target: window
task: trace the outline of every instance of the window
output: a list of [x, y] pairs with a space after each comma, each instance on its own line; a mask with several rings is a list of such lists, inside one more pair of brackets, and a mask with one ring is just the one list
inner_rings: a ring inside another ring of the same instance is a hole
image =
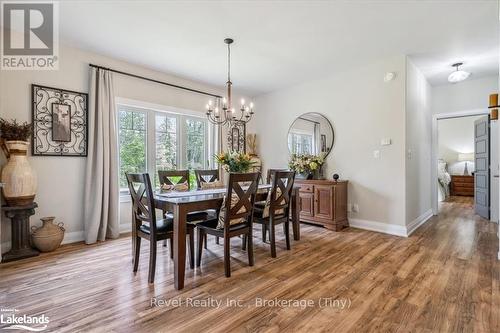
[[[203, 116], [188, 115], [174, 112], [160, 111], [156, 109], [127, 105], [118, 103], [117, 108], [119, 115], [120, 188], [122, 193], [128, 193], [125, 172], [146, 172], [150, 174], [153, 186], [160, 186], [157, 174], [157, 170], [164, 170], [187, 169], [191, 170], [208, 168], [209, 156], [213, 155], [214, 139], [213, 130]], [[190, 179], [191, 187], [195, 184], [194, 171]]]
[[124, 173], [141, 172], [146, 172], [146, 130], [147, 122], [146, 113], [142, 111], [132, 109], [125, 107], [121, 107], [118, 112], [119, 112], [119, 167], [120, 176], [119, 180], [120, 184], [120, 188], [127, 188], [127, 181]]
[[206, 139], [207, 135], [206, 130], [206, 121], [194, 118], [188, 118], [185, 120], [186, 130], [186, 165], [188, 169], [201, 169], [206, 167], [206, 154], [205, 150], [206, 146]]
[[313, 146], [313, 135], [309, 134], [297, 133], [293, 133], [293, 131], [289, 137], [289, 146], [292, 153], [299, 154], [312, 154], [313, 149], [312, 144]]

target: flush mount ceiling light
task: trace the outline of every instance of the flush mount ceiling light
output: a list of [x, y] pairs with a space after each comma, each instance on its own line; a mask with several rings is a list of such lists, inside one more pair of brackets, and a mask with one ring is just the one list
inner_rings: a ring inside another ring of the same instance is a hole
[[451, 66], [456, 68], [456, 70], [455, 71], [451, 73], [448, 77], [448, 81], [451, 83], [457, 83], [462, 81], [466, 79], [470, 76], [470, 73], [459, 69], [459, 67], [463, 65], [463, 63], [459, 62], [461, 63], [456, 63]]

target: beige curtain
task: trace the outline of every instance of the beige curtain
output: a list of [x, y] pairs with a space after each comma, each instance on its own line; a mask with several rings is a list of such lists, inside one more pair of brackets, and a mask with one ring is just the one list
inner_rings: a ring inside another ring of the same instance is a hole
[[88, 127], [88, 156], [86, 162], [85, 187], [83, 208], [84, 212], [85, 242], [90, 245], [98, 240], [103, 241], [107, 238], [117, 238], [119, 234], [119, 199], [118, 166], [117, 119], [114, 98], [112, 74], [106, 70], [91, 68], [90, 81]]

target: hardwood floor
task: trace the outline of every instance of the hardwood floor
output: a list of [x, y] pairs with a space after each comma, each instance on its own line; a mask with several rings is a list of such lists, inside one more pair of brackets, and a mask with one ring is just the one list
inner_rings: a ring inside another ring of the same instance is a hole
[[[175, 331], [198, 332], [258, 331], [265, 332], [289, 331], [362, 332], [396, 331], [401, 332], [500, 332], [500, 264], [497, 260], [497, 226], [473, 215], [470, 202], [462, 198], [453, 198], [441, 205], [441, 215], [432, 218], [408, 239], [350, 228], [338, 233], [306, 225], [302, 225], [302, 240], [292, 242], [292, 250], [286, 252], [282, 230], [278, 228], [277, 259], [270, 258], [268, 245], [260, 242], [260, 230], [255, 230], [255, 267], [248, 267], [246, 253], [241, 250], [241, 242], [235, 238], [232, 244], [232, 278], [224, 278], [223, 245], [216, 245], [211, 238], [200, 269], [186, 270], [186, 288], [180, 292], [173, 289], [173, 265], [166, 247], [159, 247], [155, 285], [148, 285], [148, 248], [143, 244], [139, 272], [134, 276], [132, 269], [129, 237], [90, 246], [79, 244], [64, 246], [56, 252], [25, 260], [0, 265], [0, 308], [17, 308], [20, 314], [44, 314], [50, 318], [47, 332], [171, 332]], [[313, 306], [296, 307], [256, 306], [256, 298], [287, 300], [312, 300]], [[320, 298], [331, 298], [349, 302], [349, 307], [318, 306]], [[211, 299], [222, 301], [222, 306], [194, 307], [191, 300], [206, 301]], [[182, 306], [151, 306], [153, 297], [158, 301], [183, 300]], [[241, 304], [227, 306], [227, 299]]]

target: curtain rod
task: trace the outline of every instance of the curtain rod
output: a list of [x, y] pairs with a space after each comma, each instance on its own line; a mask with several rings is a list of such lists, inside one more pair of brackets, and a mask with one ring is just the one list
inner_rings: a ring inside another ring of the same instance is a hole
[[90, 67], [107, 70], [116, 73], [136, 78], [156, 83], [161, 84], [180, 89], [192, 92], [210, 96], [217, 98], [222, 98], [222, 96], [190, 88], [170, 83], [154, 79], [153, 79], [138, 75], [117, 70], [97, 65], [93, 64], [89, 64]]

